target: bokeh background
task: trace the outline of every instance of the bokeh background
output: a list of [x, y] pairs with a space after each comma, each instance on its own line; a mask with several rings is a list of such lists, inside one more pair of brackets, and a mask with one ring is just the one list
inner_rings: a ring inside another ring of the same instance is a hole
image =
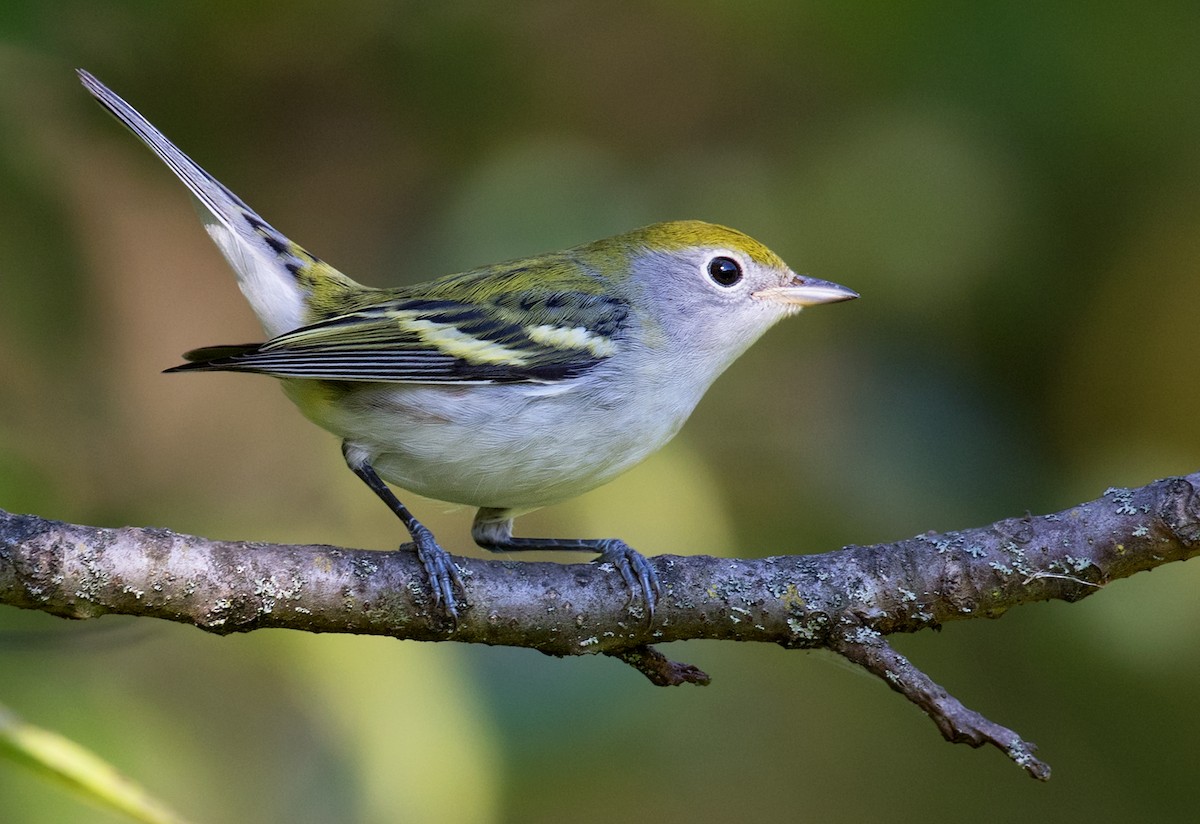
[[[695, 217], [734, 225], [765, 241], [796, 268], [861, 290], [859, 302], [814, 310], [775, 329], [718, 382], [674, 444], [606, 489], [522, 520], [524, 534], [620, 535], [645, 551], [755, 555], [819, 551], [1065, 508], [1102, 492], [1200, 468], [1200, 8], [1194, 2], [1039, 4], [704, 2], [609, 3], [156, 3], [7, 0], [0, 20], [0, 507], [83, 523], [156, 525], [215, 537], [390, 547], [401, 537], [391, 516], [342, 465], [335, 439], [304, 422], [269, 379], [224, 375], [161, 376], [184, 349], [257, 339], [257, 325], [173, 176], [79, 88], [72, 69], [89, 67], [284, 232], [365, 283], [391, 285], [593, 239], [656, 220]], [[996, 753], [946, 745], [926, 718], [879, 682], [822, 656], [757, 646], [694, 642], [666, 650], [713, 673], [712, 687], [656, 690], [630, 668], [603, 658], [559, 661], [526, 651], [270, 632], [220, 639], [183, 626], [115, 618], [77, 624], [0, 607], [0, 703], [92, 747], [195, 821], [324, 822], [863, 820], [1173, 820], [1194, 815], [1200, 717], [1200, 565], [1183, 564], [1120, 582], [1081, 604], [1042, 604], [894, 642], [969, 706], [1037, 741], [1056, 773], [1042, 786]], [[0, 763], [0, 821], [117, 822], [31, 774]], [[411, 504], [451, 550], [470, 554], [469, 512], [418, 499]]]

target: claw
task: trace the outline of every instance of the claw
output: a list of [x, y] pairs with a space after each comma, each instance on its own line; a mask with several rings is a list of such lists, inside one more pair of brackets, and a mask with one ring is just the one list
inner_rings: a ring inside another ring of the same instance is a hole
[[649, 617], [653, 618], [658, 597], [661, 593], [661, 586], [655, 569], [645, 557], [622, 541], [614, 539], [604, 541], [600, 557], [595, 561], [612, 563], [621, 575], [629, 593], [630, 603], [639, 590], [645, 602]]
[[413, 538], [418, 558], [425, 572], [432, 591], [435, 604], [443, 607], [456, 624], [458, 619], [457, 603], [454, 594], [454, 585], [461, 590], [465, 587], [458, 571], [449, 554], [438, 544], [429, 530], [422, 529], [414, 531]]

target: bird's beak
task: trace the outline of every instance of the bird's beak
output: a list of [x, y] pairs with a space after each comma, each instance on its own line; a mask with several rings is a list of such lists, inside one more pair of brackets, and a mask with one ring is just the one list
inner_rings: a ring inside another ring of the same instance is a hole
[[752, 294], [755, 299], [767, 300], [790, 305], [798, 308], [808, 306], [852, 300], [859, 297], [858, 293], [848, 288], [835, 283], [806, 276], [793, 275], [791, 281], [785, 285], [761, 290]]

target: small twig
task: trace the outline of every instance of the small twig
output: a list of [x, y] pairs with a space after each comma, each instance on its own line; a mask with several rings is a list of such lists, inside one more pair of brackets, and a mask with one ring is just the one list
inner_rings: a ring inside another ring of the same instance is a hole
[[643, 645], [629, 649], [612, 652], [608, 654], [628, 664], [641, 672], [656, 686], [676, 686], [689, 683], [704, 686], [710, 685], [711, 679], [709, 675], [695, 666], [671, 661], [651, 646]]
[[945, 739], [952, 743], [965, 743], [977, 748], [989, 743], [1000, 749], [1034, 778], [1046, 782], [1050, 777], [1050, 767], [1032, 755], [1037, 746], [1023, 740], [1017, 733], [990, 721], [978, 713], [967, 708], [890, 646], [877, 632], [862, 626], [834, 634], [830, 648], [884, 680], [892, 689], [903, 695], [923, 710], [934, 722]]

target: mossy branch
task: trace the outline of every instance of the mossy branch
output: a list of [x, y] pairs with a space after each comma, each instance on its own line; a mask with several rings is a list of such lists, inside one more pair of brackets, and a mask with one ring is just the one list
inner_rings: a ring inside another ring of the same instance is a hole
[[608, 566], [455, 558], [464, 580], [464, 602], [456, 624], [432, 605], [424, 574], [412, 551], [380, 552], [329, 547], [214, 541], [158, 529], [89, 527], [0, 511], [0, 603], [82, 620], [113, 612], [184, 622], [220, 634], [270, 627], [528, 647], [556, 656], [604, 653], [632, 665], [657, 685], [706, 684], [709, 676], [694, 667], [669, 661], [650, 644], [693, 639], [773, 642], [789, 648], [827, 648], [866, 668], [928, 713], [948, 741], [998, 746], [1035, 778], [1048, 779], [1049, 767], [1033, 756], [1033, 745], [963, 706], [889, 646], [882, 636], [934, 627], [951, 620], [996, 616], [1020, 604], [1053, 599], [1077, 601], [1102, 589], [1108, 582], [1200, 553], [1200, 472], [1131, 489], [1109, 489], [1101, 498], [1055, 514], [1007, 519], [988, 526], [818, 554], [747, 559], [663, 555], [652, 558], [664, 590], [652, 620], [629, 596], [619, 574]]

